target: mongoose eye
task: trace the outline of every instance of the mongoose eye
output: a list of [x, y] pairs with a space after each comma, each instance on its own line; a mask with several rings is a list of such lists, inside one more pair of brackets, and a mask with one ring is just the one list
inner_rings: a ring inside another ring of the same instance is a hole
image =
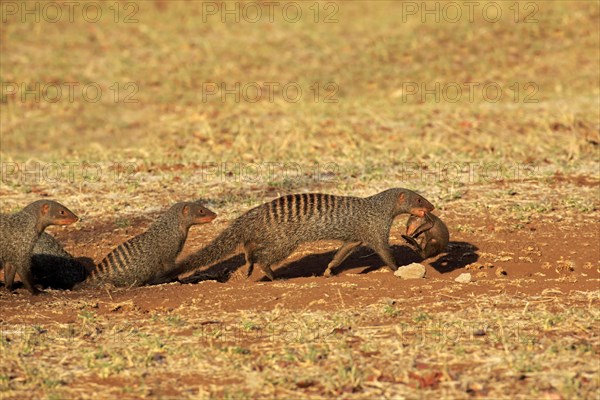
[[62, 215], [66, 214], [65, 213], [64, 210], [61, 210], [60, 213]]

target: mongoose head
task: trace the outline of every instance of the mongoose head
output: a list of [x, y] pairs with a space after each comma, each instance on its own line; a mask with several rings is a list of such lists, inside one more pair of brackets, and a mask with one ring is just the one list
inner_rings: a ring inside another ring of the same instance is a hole
[[416, 230], [416, 229], [426, 222], [426, 219], [424, 218], [411, 215], [408, 219], [406, 225], [406, 235], [411, 237]]
[[408, 212], [413, 215], [419, 217], [423, 218], [426, 214], [434, 209], [434, 206], [427, 200], [423, 197], [416, 193], [412, 191], [404, 189], [400, 191], [397, 202], [397, 209], [401, 212]]
[[184, 204], [181, 210], [182, 215], [189, 226], [197, 224], [209, 223], [217, 217], [217, 214], [197, 202], [191, 202]]
[[427, 213], [424, 217], [418, 217], [413, 215], [409, 216], [406, 226], [406, 235], [416, 237], [422, 233], [431, 229], [438, 223], [442, 223], [435, 215], [431, 213]]
[[33, 214], [37, 217], [39, 229], [42, 230], [51, 225], [68, 225], [78, 221], [79, 218], [67, 208], [58, 202], [50, 200], [39, 200], [28, 205], [24, 210]]

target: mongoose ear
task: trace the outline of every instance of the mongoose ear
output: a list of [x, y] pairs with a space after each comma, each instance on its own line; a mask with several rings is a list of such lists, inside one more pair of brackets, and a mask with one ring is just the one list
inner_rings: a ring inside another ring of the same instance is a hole
[[403, 193], [401, 193], [398, 198], [398, 204], [400, 205], [404, 202], [405, 196], [405, 194]]
[[50, 206], [47, 204], [43, 204], [41, 208], [41, 213], [42, 215], [46, 215], [48, 213]]
[[189, 205], [185, 205], [182, 210], [182, 215], [187, 217], [189, 214]]

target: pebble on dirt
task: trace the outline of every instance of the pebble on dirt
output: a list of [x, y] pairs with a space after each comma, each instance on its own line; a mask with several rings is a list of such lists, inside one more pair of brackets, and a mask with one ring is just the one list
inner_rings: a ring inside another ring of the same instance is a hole
[[426, 272], [425, 266], [419, 263], [412, 263], [405, 266], [399, 267], [397, 271], [394, 272], [394, 275], [403, 279], [419, 279], [424, 277]]
[[463, 283], [468, 283], [472, 281], [472, 277], [470, 273], [462, 273], [456, 278], [455, 279], [456, 282]]

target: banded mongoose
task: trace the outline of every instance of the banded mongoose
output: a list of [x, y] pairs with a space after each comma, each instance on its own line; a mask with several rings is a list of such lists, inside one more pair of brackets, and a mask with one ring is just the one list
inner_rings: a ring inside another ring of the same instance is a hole
[[[404, 239], [415, 247], [420, 256], [424, 259], [430, 258], [443, 252], [449, 241], [449, 232], [447, 227], [441, 219], [430, 213], [423, 217], [410, 216], [407, 221], [406, 230], [406, 235], [401, 235]], [[423, 238], [418, 243], [415, 239], [423, 233]]]
[[31, 267], [31, 261], [34, 245], [43, 231], [50, 225], [68, 225], [77, 221], [78, 217], [60, 203], [50, 200], [41, 200], [31, 203], [19, 212], [12, 214], [0, 214], [0, 260], [4, 266], [4, 270], [6, 287], [11, 290], [16, 272], [26, 288], [33, 294], [39, 293], [33, 282]]
[[254, 264], [258, 264], [264, 273], [271, 280], [275, 279], [271, 266], [289, 256], [300, 243], [322, 240], [341, 240], [343, 244], [327, 267], [324, 276], [330, 276], [333, 269], [343, 262], [356, 248], [363, 244], [372, 248], [383, 260], [390, 269], [396, 271], [397, 267], [389, 246], [389, 233], [394, 218], [399, 214], [410, 213], [414, 215], [423, 216], [434, 208], [425, 198], [408, 189], [394, 188], [366, 198], [339, 196], [315, 193], [305, 194], [295, 194], [281, 197], [252, 209], [239, 217], [206, 247], [188, 257], [180, 263], [179, 271], [183, 273], [201, 266], [213, 264], [236, 250], [240, 244], [244, 249], [248, 277], [253, 273]]
[[164, 283], [173, 278], [172, 273], [175, 268], [175, 260], [183, 248], [189, 230], [192, 225], [207, 223], [217, 217], [215, 213], [196, 202], [181, 202], [175, 204], [144, 232], [119, 245], [100, 262], [95, 269], [85, 281], [75, 286], [76, 289], [97, 287], [101, 285], [108, 284], [118, 287], [130, 287]]
[[34, 283], [42, 285], [42, 287], [49, 287], [57, 289], [70, 289], [77, 283], [83, 281], [88, 276], [85, 267], [68, 253], [56, 239], [46, 232], [42, 232], [35, 244], [33, 248], [32, 262], [31, 269]]

